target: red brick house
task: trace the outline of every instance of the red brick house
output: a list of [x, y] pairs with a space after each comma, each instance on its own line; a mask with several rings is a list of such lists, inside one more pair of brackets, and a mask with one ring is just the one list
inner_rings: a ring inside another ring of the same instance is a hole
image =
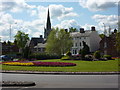
[[102, 55], [112, 55], [110, 56], [115, 57], [119, 56], [116, 48], [116, 35], [117, 31], [115, 29], [114, 31], [111, 35], [107, 37], [108, 36], [104, 36], [104, 38], [102, 38], [101, 42], [100, 40], [100, 50]]
[[2, 52], [3, 56], [4, 54], [17, 53], [19, 52], [19, 49], [17, 45], [15, 43], [14, 45], [8, 44], [3, 42], [2, 45]]

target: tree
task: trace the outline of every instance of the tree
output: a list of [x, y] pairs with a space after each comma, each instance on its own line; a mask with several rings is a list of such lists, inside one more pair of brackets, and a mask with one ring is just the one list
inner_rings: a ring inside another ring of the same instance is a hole
[[53, 28], [48, 37], [46, 48], [46, 52], [51, 53], [49, 54], [53, 53], [52, 54], [62, 55], [66, 53], [68, 51], [69, 51], [72, 46], [72, 40], [70, 36], [70, 33], [65, 31], [66, 30], [62, 29], [57, 28], [55, 29]]
[[77, 29], [72, 27], [70, 27], [69, 30], [69, 32], [77, 32]]
[[86, 54], [89, 54], [90, 52], [89, 46], [83, 41], [82, 44], [83, 42], [83, 47], [80, 51], [79, 53], [81, 54], [81, 58], [84, 59]]
[[104, 34], [99, 34], [99, 35], [102, 39], [106, 36]]
[[24, 52], [23, 52], [26, 44], [29, 39], [28, 34], [23, 33], [25, 32], [18, 31], [16, 35], [15, 34], [15, 39], [17, 43], [17, 45], [20, 49], [19, 52], [23, 54], [21, 55], [24, 55]]

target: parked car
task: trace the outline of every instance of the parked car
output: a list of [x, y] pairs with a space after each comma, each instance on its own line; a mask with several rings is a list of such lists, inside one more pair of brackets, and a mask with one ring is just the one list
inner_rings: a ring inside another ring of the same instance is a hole
[[12, 57], [10, 57], [6, 55], [1, 55], [0, 57], [1, 61], [5, 61], [12, 60]]

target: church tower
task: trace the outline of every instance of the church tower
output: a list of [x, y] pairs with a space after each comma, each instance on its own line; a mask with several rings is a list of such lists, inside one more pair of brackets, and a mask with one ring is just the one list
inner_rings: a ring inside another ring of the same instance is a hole
[[47, 19], [46, 28], [44, 28], [44, 38], [47, 39], [49, 34], [50, 34], [51, 28], [51, 23], [50, 19], [49, 8], [48, 9]]

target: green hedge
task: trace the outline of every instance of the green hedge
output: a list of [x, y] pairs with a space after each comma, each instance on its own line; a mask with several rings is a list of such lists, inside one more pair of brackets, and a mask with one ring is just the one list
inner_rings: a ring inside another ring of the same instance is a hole
[[33, 53], [35, 54], [31, 54], [29, 57], [29, 59], [34, 59], [32, 58], [41, 60], [50, 59], [59, 59], [63, 56], [60, 55], [60, 56], [53, 54], [41, 53]]
[[112, 55], [104, 55], [103, 58], [107, 58], [108, 60], [112, 59], [111, 56]]
[[71, 57], [67, 55], [65, 56], [64, 56], [60, 59], [65, 60], [70, 60], [71, 58]]

